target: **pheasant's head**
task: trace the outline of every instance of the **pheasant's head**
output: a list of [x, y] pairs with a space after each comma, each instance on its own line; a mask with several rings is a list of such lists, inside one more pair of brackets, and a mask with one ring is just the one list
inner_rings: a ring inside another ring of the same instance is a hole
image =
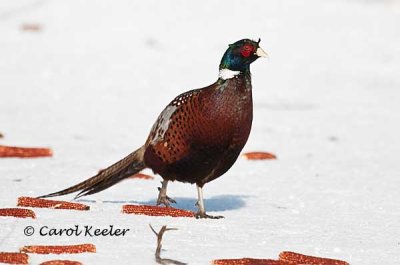
[[220, 64], [219, 69], [228, 69], [234, 71], [239, 71], [243, 73], [250, 71], [249, 65], [260, 57], [267, 57], [266, 52], [259, 46], [260, 38], [257, 42], [249, 39], [243, 39], [231, 44], [230, 44], [223, 57]]

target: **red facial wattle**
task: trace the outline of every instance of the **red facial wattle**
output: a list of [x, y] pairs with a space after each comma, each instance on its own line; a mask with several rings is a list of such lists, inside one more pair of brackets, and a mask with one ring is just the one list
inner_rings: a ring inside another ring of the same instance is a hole
[[251, 54], [252, 53], [254, 52], [254, 47], [252, 45], [246, 44], [248, 45], [244, 45], [241, 49], [241, 52], [242, 56], [247, 57], [249, 57]]

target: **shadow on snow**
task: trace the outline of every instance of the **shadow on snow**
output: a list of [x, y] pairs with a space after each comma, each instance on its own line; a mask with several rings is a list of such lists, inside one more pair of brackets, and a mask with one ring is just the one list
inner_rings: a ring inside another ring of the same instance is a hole
[[[204, 199], [205, 206], [207, 211], [217, 212], [240, 209], [246, 206], [245, 199], [249, 197], [245, 195], [221, 195], [208, 198]], [[196, 204], [197, 200], [193, 198], [183, 197], [173, 197], [178, 203], [170, 205], [172, 206], [181, 209], [193, 211], [197, 210]], [[104, 203], [131, 204], [148, 205], [156, 205], [157, 198], [146, 201], [123, 201], [109, 200], [101, 201]], [[78, 202], [96, 202], [91, 200], [79, 199]]]

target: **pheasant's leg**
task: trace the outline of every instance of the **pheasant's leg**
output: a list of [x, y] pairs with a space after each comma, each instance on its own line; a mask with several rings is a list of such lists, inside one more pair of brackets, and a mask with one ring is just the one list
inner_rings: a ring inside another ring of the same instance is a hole
[[203, 197], [203, 192], [202, 187], [201, 187], [197, 185], [198, 199], [196, 206], [198, 206], [199, 209], [195, 216], [197, 217], [195, 218], [205, 218], [216, 219], [225, 218], [222, 216], [211, 216], [207, 214], [206, 215], [205, 209]]
[[158, 187], [159, 193], [157, 201], [157, 205], [163, 204], [167, 207], [171, 206], [170, 205], [170, 203], [176, 203], [176, 201], [169, 197], [168, 197], [166, 193], [167, 191], [168, 180], [164, 180], [161, 182], [162, 186], [163, 187], [159, 188]]

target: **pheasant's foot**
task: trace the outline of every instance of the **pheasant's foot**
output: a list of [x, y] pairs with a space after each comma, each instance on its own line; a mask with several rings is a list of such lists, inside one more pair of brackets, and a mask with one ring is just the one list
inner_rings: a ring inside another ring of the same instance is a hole
[[196, 219], [220, 219], [225, 217], [223, 216], [215, 216], [209, 215], [204, 212], [200, 212], [200, 211], [195, 214]]
[[198, 220], [199, 218], [206, 219], [204, 218], [212, 219], [218, 219], [225, 218], [222, 216], [213, 216], [206, 214], [206, 211], [204, 205], [203, 194], [202, 187], [198, 185], [197, 184], [198, 197], [198, 201], [197, 199], [196, 205], [199, 209], [195, 216]]
[[166, 190], [161, 189], [163, 188], [158, 188], [159, 192], [159, 195], [157, 201], [157, 206], [162, 204], [166, 206], [166, 207], [170, 207], [171, 202], [172, 203], [176, 203], [176, 201], [168, 196], [166, 194]]

